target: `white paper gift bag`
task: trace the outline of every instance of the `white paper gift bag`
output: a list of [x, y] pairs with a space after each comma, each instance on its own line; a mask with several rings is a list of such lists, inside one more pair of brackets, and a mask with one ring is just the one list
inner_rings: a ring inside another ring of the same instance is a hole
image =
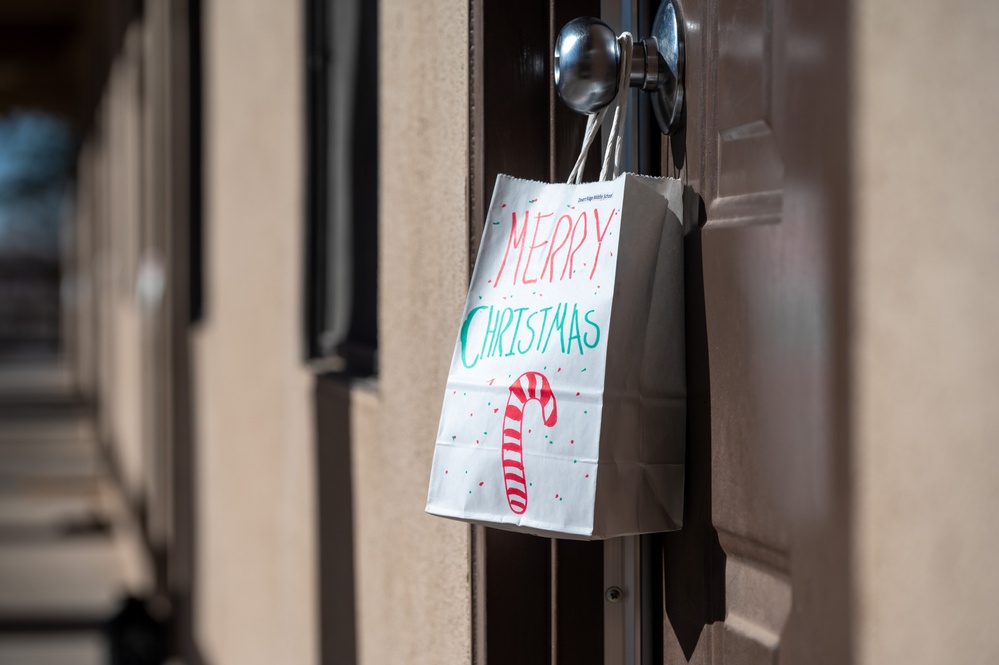
[[[437, 515], [545, 535], [598, 538], [678, 529], [682, 520], [686, 404], [683, 298], [683, 237], [682, 184], [676, 179], [656, 179], [628, 174], [588, 184], [547, 184], [500, 175], [497, 180], [456, 341], [436, 440], [426, 511]], [[600, 117], [589, 123], [586, 146], [595, 135]]]

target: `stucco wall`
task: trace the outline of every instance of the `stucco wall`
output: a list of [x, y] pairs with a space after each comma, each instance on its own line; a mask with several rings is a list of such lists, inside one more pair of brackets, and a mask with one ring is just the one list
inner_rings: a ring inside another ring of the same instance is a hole
[[77, 165], [77, 238], [81, 288], [77, 324], [71, 349], [83, 393], [97, 405], [100, 437], [109, 449], [128, 498], [139, 503], [148, 494], [142, 434], [142, 323], [134, 289], [139, 217], [138, 196], [138, 83], [132, 59], [120, 54], [115, 62]]
[[853, 171], [855, 177], [854, 280], [856, 341], [854, 363], [856, 567], [857, 607], [855, 614], [857, 663], [999, 662], [999, 633], [994, 627], [999, 572], [994, 561], [999, 545], [999, 525], [994, 514], [999, 502], [999, 447], [996, 443], [999, 426], [999, 299], [994, 292], [999, 282], [999, 188], [996, 176], [999, 105], [999, 3], [965, 0], [949, 3], [895, 0], [855, 4]]
[[142, 400], [144, 359], [142, 352], [142, 319], [135, 291], [140, 219], [139, 195], [141, 184], [139, 180], [139, 83], [134, 50], [138, 27], [134, 25], [129, 34], [129, 48], [125, 48], [115, 61], [105, 93], [103, 128], [106, 156], [108, 202], [106, 223], [110, 225], [107, 280], [104, 296], [110, 299], [114, 329], [107, 331], [113, 340], [112, 377], [106, 389], [114, 398], [106, 406], [112, 409], [112, 441], [115, 446], [116, 458], [127, 495], [134, 500], [147, 499], [142, 423]]
[[[198, 638], [211, 663], [315, 663], [317, 621], [311, 377], [300, 361], [303, 175], [300, 4], [230, 1], [206, 2], [206, 283], [206, 320], [195, 334], [196, 442], [198, 453]], [[470, 606], [467, 526], [425, 516], [423, 506], [441, 396], [467, 280], [467, 10], [464, 1], [386, 2], [381, 7], [381, 33], [393, 36], [393, 55], [381, 61], [380, 373], [375, 390], [355, 389], [351, 402], [358, 647], [361, 663], [464, 663], [470, 661]]]
[[197, 464], [197, 639], [212, 665], [295, 663], [305, 665], [317, 662], [314, 449], [312, 429], [312, 377], [300, 361], [303, 185], [302, 152], [302, 3], [259, 0], [214, 0], [205, 3], [204, 45], [205, 120], [205, 320], [194, 335], [195, 433]]
[[469, 527], [424, 514], [428, 476], [445, 380], [467, 286], [467, 126], [468, 108], [467, 3], [462, 0], [384, 0], [380, 10], [380, 34], [393, 45], [380, 62], [380, 265], [379, 288], [380, 371], [378, 404], [356, 399], [357, 435], [353, 443], [359, 657], [363, 664], [399, 663], [436, 665], [471, 662]]

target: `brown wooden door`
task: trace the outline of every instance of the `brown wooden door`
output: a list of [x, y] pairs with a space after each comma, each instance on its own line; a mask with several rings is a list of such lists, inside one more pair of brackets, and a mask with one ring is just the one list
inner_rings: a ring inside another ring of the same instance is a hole
[[[639, 110], [636, 163], [641, 169], [682, 177], [700, 197], [699, 225], [685, 240], [689, 404], [684, 529], [679, 532], [643, 538], [636, 546], [641, 553], [640, 616], [628, 627], [636, 662], [739, 664], [774, 663], [845, 663], [850, 661], [846, 419], [847, 249], [847, 82], [844, 62], [847, 14], [836, 2], [778, 0], [683, 0], [687, 39], [687, 112], [685, 132], [667, 141], [651, 130]], [[543, 3], [472, 0], [472, 256], [496, 172], [540, 179], [563, 180], [579, 144], [582, 120], [566, 111], [551, 91], [551, 48], [560, 25], [577, 16], [599, 15], [601, 2], [559, 0]], [[480, 663], [604, 663], [604, 621], [613, 615], [604, 598], [604, 549], [600, 544], [551, 541], [476, 527], [473, 531], [475, 658]], [[640, 39], [657, 2], [632, 3], [632, 29]]]
[[847, 208], [845, 10], [835, 2], [775, 0], [686, 0], [688, 107], [686, 140], [675, 141], [666, 157], [702, 198], [701, 226], [687, 241], [688, 384], [690, 392], [688, 454], [691, 464], [685, 530], [665, 536], [666, 662], [727, 663], [849, 663], [847, 481], [845, 372]]

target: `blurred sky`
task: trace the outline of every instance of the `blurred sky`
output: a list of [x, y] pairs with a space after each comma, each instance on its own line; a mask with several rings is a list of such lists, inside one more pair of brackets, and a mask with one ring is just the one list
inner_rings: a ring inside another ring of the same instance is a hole
[[60, 220], [66, 203], [73, 146], [73, 135], [67, 124], [55, 117], [37, 112], [21, 111], [0, 117], [0, 255], [53, 260], [58, 258]]

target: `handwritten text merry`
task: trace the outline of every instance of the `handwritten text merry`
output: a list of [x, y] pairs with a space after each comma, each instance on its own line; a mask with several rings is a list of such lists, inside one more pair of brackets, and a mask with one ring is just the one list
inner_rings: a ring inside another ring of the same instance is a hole
[[[554, 282], [572, 278], [578, 264], [589, 268], [588, 279], [593, 279], [603, 247], [603, 242], [617, 213], [617, 209], [605, 210], [594, 208], [590, 214], [586, 212], [559, 215], [555, 212], [537, 212], [532, 216], [530, 211], [525, 211], [521, 220], [513, 211], [511, 227], [504, 254], [493, 282], [494, 288], [498, 286], [505, 275], [512, 285], [535, 283], [539, 281]], [[507, 270], [508, 261], [512, 261], [511, 253], [517, 257], [512, 271]]]

